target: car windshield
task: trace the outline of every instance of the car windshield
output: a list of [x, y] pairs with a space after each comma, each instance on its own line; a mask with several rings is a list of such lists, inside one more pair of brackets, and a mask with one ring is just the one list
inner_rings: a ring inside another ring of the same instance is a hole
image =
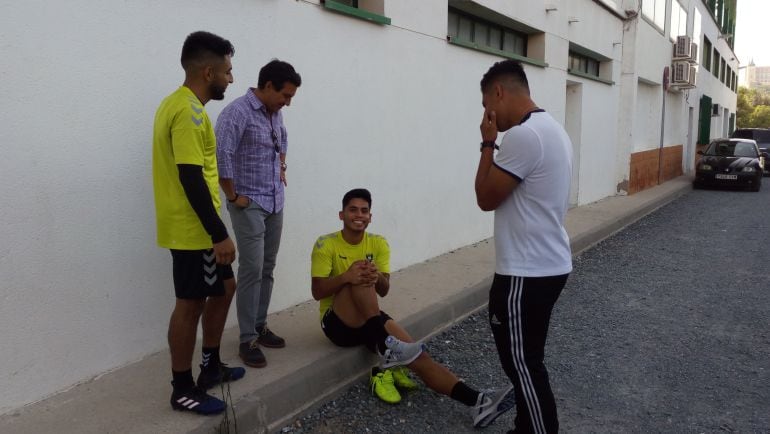
[[759, 129], [753, 130], [749, 129], [739, 130], [741, 129], [735, 131], [731, 137], [736, 138], [752, 139], [756, 141], [759, 145], [766, 144], [770, 144], [770, 130], [763, 130]]
[[718, 142], [712, 142], [705, 154], [729, 157], [749, 157], [756, 158], [757, 154], [754, 145], [749, 143], [726, 141], [722, 141]]

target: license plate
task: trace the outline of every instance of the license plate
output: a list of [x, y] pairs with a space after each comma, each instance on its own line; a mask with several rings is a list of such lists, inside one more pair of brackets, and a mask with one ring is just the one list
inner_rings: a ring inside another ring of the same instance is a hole
[[717, 174], [715, 176], [716, 179], [731, 180], [737, 180], [737, 175], [736, 175]]

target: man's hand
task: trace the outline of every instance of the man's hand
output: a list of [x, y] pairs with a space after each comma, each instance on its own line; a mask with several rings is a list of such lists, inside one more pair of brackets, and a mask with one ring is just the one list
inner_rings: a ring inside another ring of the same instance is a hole
[[485, 109], [482, 120], [480, 126], [482, 141], [487, 142], [492, 142], [496, 141], [498, 132], [497, 127], [496, 114], [493, 110]]
[[287, 184], [286, 171], [285, 169], [281, 169], [280, 174], [280, 179], [281, 181], [284, 185], [286, 188]]
[[213, 249], [216, 257], [216, 261], [218, 264], [225, 265], [231, 264], [235, 258], [235, 254], [236, 250], [234, 244], [229, 237], [224, 240], [220, 242], [213, 245]]
[[243, 209], [248, 207], [250, 202], [250, 200], [247, 196], [239, 195], [238, 196], [234, 202], [232, 202], [236, 207], [241, 208]]
[[378, 280], [380, 275], [376, 265], [375, 266], [374, 262], [366, 261], [364, 267], [364, 273], [370, 280], [371, 284], [376, 284]]
[[344, 274], [345, 274], [345, 281], [353, 286], [364, 285], [372, 285], [376, 283], [377, 277], [376, 266], [373, 278], [370, 265], [374, 265], [362, 260], [360, 260], [353, 263]]

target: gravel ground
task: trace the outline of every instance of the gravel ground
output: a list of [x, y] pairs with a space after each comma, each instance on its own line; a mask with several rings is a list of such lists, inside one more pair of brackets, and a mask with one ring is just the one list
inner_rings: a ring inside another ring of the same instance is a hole
[[[694, 190], [582, 254], [553, 313], [546, 356], [563, 432], [770, 433], [770, 275], [766, 264], [770, 256], [770, 184], [760, 193]], [[466, 407], [424, 388], [406, 395], [400, 405], [390, 406], [370, 395], [366, 382], [361, 380], [335, 399], [281, 430], [287, 433], [475, 433]], [[429, 353], [471, 384], [481, 388], [499, 387], [507, 379], [501, 370], [484, 309], [428, 341]], [[503, 432], [512, 427], [513, 411], [500, 418], [484, 432]]]

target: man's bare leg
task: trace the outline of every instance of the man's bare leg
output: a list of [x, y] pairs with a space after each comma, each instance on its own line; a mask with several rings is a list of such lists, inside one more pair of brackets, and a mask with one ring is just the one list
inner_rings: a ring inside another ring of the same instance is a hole
[[[377, 295], [372, 284], [352, 287], [348, 286], [335, 295], [333, 308], [336, 315], [348, 326], [354, 328], [361, 327], [369, 318], [380, 314]], [[453, 387], [458, 383], [459, 379], [445, 367], [435, 361], [424, 352], [419, 357], [407, 366], [421, 378], [429, 388], [439, 393], [450, 396]], [[393, 320], [389, 320], [384, 324], [387, 333], [405, 342], [415, 342], [407, 332]]]
[[[450, 396], [453, 388], [460, 380], [444, 366], [438, 363], [434, 360], [424, 351], [420, 356], [407, 366], [410, 369], [418, 375], [429, 388], [439, 393]], [[393, 320], [389, 320], [385, 323], [385, 327], [388, 333], [405, 342], [415, 342], [402, 327]]]
[[208, 297], [204, 308], [202, 317], [203, 341], [203, 347], [219, 347], [223, 331], [231, 302], [236, 290], [236, 285], [234, 277], [223, 281], [225, 292], [224, 296], [212, 297]]
[[172, 370], [176, 372], [183, 372], [191, 369], [192, 365], [192, 360], [196, 338], [198, 321], [203, 311], [205, 302], [202, 298], [201, 300], [181, 299], [177, 298], [175, 307], [170, 319], [168, 333], [168, 340], [171, 356]]

